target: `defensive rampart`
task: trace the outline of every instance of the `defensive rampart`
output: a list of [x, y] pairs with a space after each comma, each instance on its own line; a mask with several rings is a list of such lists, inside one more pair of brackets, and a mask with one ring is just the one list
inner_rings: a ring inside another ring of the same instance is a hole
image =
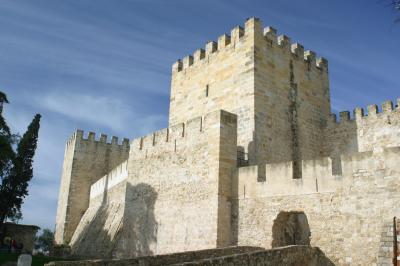
[[[129, 257], [226, 246], [230, 244], [231, 176], [236, 166], [236, 116], [224, 111], [217, 111], [209, 114], [132, 141], [128, 163], [124, 162], [110, 173], [92, 185], [90, 206], [86, 211], [71, 241], [72, 251], [76, 255], [94, 257]], [[94, 248], [92, 244], [103, 242], [101, 247]]]
[[58, 261], [45, 264], [49, 266], [112, 266], [116, 265], [121, 266], [158, 266], [173, 265], [177, 266], [190, 265], [211, 265], [248, 266], [256, 265], [273, 266], [293, 266], [297, 265], [306, 266], [333, 266], [333, 264], [323, 253], [320, 249], [307, 246], [290, 246], [286, 247], [268, 250], [264, 250], [256, 247], [230, 247], [218, 249], [192, 251], [179, 253], [145, 257], [141, 257], [132, 259], [120, 260], [105, 260], [69, 261]]
[[[310, 241], [311, 245], [320, 247], [335, 264], [342, 265], [353, 263], [367, 265], [390, 263], [391, 257], [391, 246], [387, 241], [387, 229], [390, 225], [393, 217], [399, 214], [398, 204], [400, 197], [398, 192], [400, 188], [400, 147], [394, 147], [340, 156], [340, 162], [335, 166], [330, 158], [302, 162], [303, 179], [292, 179], [293, 163], [266, 165], [266, 182], [257, 182], [257, 166], [238, 168], [237, 192], [232, 193], [237, 197], [232, 210], [234, 233], [233, 237], [239, 245], [253, 245], [268, 248], [274, 245], [279, 230], [297, 231], [290, 227], [290, 222], [277, 218], [283, 213], [303, 213], [306, 217], [305, 223], [311, 235]], [[290, 229], [281, 229], [288, 225]]]
[[341, 153], [362, 152], [384, 147], [393, 147], [400, 146], [400, 98], [395, 106], [392, 101], [383, 102], [379, 111], [377, 104], [369, 105], [367, 109], [367, 113], [365, 113], [363, 108], [356, 108], [351, 117], [350, 112], [346, 111], [341, 112], [339, 121], [334, 113], [328, 123], [325, 132], [325, 137], [324, 148], [326, 156], [337, 156]]
[[85, 139], [83, 130], [77, 130], [69, 140], [66, 145], [59, 197], [56, 222], [55, 240], [57, 244], [65, 244], [69, 242], [83, 214], [89, 206], [90, 190], [92, 184], [128, 158], [129, 150], [129, 139], [123, 139], [122, 143], [118, 143], [118, 138], [113, 136], [111, 142], [107, 142], [107, 135], [102, 134], [97, 141], [94, 133], [90, 131]]
[[108, 190], [115, 186], [124, 181], [128, 178], [128, 173], [127, 169], [128, 163], [129, 162], [125, 161], [109, 172], [108, 174], [101, 178], [93, 184], [91, 185], [90, 192], [90, 199], [96, 198], [98, 196], [103, 194]]

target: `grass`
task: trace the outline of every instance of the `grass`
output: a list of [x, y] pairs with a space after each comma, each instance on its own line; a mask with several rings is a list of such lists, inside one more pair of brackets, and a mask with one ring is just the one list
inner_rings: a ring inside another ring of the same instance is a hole
[[[42, 256], [38, 255], [40, 256], [32, 256], [32, 266], [42, 266], [47, 263], [51, 261], [66, 260], [66, 259], [52, 257]], [[18, 254], [2, 253], [4, 254], [0, 254], [0, 266], [4, 263], [7, 262], [17, 262], [18, 258]]]

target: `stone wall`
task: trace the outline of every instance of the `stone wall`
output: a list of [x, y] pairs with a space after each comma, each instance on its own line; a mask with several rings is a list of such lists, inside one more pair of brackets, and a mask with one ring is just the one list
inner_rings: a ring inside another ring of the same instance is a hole
[[36, 234], [40, 228], [38, 226], [30, 225], [16, 224], [7, 222], [3, 224], [3, 231], [2, 235], [4, 238], [8, 238], [16, 240], [17, 244], [23, 244], [23, 252], [32, 252], [32, 251], [34, 247], [34, 243]]
[[172, 71], [169, 125], [171, 126], [220, 109], [235, 113], [238, 117], [238, 144], [247, 150], [248, 144], [253, 140], [254, 124], [254, 59], [253, 55], [254, 45], [254, 34], [252, 23], [248, 21], [244, 28], [238, 26], [231, 30], [231, 35], [225, 34], [219, 37], [217, 42], [211, 41], [207, 43], [205, 49], [199, 49], [192, 55], [185, 57], [182, 62], [180, 60], [173, 65]]
[[113, 187], [124, 181], [128, 178], [128, 161], [125, 161], [113, 169], [103, 177], [98, 180], [93, 184], [91, 185], [90, 190], [90, 199], [95, 198], [99, 195], [106, 193], [106, 191], [111, 189]]
[[79, 224], [76, 229], [70, 242], [71, 252], [72, 255], [81, 257], [98, 258], [109, 258], [115, 256], [115, 244], [119, 241], [122, 232], [125, 210], [126, 206], [125, 202], [126, 188], [126, 179], [108, 190], [107, 190], [102, 194], [90, 199], [89, 207], [84, 214]]
[[89, 132], [88, 138], [84, 138], [84, 132], [78, 129], [66, 144], [61, 182], [57, 212], [55, 238], [56, 244], [68, 244], [82, 216], [85, 212], [89, 205], [90, 189], [91, 185], [115, 167], [127, 159], [129, 151], [129, 142], [126, 138], [120, 145], [117, 137], [112, 137], [111, 143], [107, 143], [107, 136], [102, 134], [99, 140], [95, 140], [95, 133]]
[[248, 265], [283, 266], [333, 266], [332, 262], [326, 258], [320, 249], [307, 246], [290, 246], [286, 247], [269, 250], [265, 250], [255, 247], [232, 247], [217, 249], [203, 250], [179, 253], [155, 256], [144, 257], [124, 260], [98, 260], [76, 261], [59, 261], [46, 264], [48, 266], [62, 266], [66, 265], [71, 266], [109, 266], [116, 265], [123, 266], [128, 265], [132, 266], [137, 265], [146, 266], [177, 265], [217, 265], [244, 266]]
[[267, 250], [250, 252], [215, 258], [206, 259], [192, 262], [173, 264], [175, 266], [200, 266], [213, 265], [236, 266], [252, 266], [256, 265], [271, 266], [335, 266], [323, 253], [319, 248], [313, 248], [309, 246], [288, 246], [285, 247]]
[[[273, 27], [268, 27], [263, 30], [259, 21], [255, 19], [254, 24], [255, 39], [254, 52], [255, 67], [254, 71], [255, 79], [254, 89], [255, 97], [255, 137], [253, 146], [258, 166], [267, 163], [272, 163], [292, 161], [296, 162], [302, 159], [314, 159], [321, 156], [323, 137], [322, 131], [330, 112], [330, 101], [328, 72], [326, 59], [316, 58], [316, 54], [311, 51], [305, 51], [303, 46], [297, 43], [292, 44], [290, 38], [285, 35], [277, 36], [277, 32]], [[297, 173], [296, 178], [300, 178], [302, 173]]]
[[[184, 124], [179, 124], [167, 130], [155, 133], [132, 143], [128, 166], [130, 191], [127, 191], [127, 201], [131, 204], [126, 213], [126, 219], [131, 222], [132, 226], [139, 225], [140, 233], [133, 231], [126, 235], [127, 242], [133, 243], [138, 242], [146, 244], [141, 251], [134, 247], [127, 248], [141, 255], [158, 254], [226, 246], [230, 244], [231, 175], [236, 166], [236, 137], [237, 123], [235, 115], [222, 111], [216, 111], [208, 114], [203, 118], [195, 118]], [[147, 187], [146, 191], [141, 191], [141, 186]], [[143, 198], [149, 198], [149, 202], [143, 202]], [[138, 217], [133, 220], [128, 217]]]
[[[198, 118], [132, 141], [128, 164], [128, 174], [127, 179], [111, 173], [92, 185], [92, 195], [89, 207], [83, 216], [71, 241], [72, 253], [75, 255], [93, 257], [129, 257], [226, 246], [230, 245], [231, 176], [236, 166], [236, 116], [224, 111], [217, 111]], [[111, 180], [120, 180], [111, 187]], [[93, 243], [103, 243], [100, 247]], [[120, 165], [114, 172], [119, 172]], [[126, 167], [124, 162], [122, 168]]]
[[341, 112], [339, 121], [337, 120], [336, 115], [332, 115], [325, 132], [325, 154], [334, 157], [341, 153], [358, 152], [362, 152], [384, 147], [393, 147], [400, 146], [400, 99], [395, 107], [391, 101], [384, 102], [381, 106], [381, 110], [379, 113], [377, 105], [369, 105], [367, 115], [362, 108], [356, 108], [352, 118], [348, 111]]
[[399, 203], [400, 197], [400, 167], [398, 163], [400, 159], [400, 147], [346, 155], [341, 156], [342, 175], [332, 175], [332, 163], [329, 158], [320, 160], [303, 162], [303, 179], [299, 180], [291, 179], [292, 164], [268, 165], [266, 170], [267, 178], [265, 182], [257, 182], [257, 171], [254, 167], [244, 168], [239, 168], [237, 199], [233, 205], [233, 238], [237, 239], [238, 245], [250, 245], [271, 248], [274, 238], [274, 225], [279, 214], [283, 212], [300, 212], [306, 215], [311, 233], [311, 245], [320, 247], [325, 254], [337, 265], [382, 265], [391, 261], [391, 253], [387, 246], [387, 235], [384, 234], [393, 217], [400, 214]]

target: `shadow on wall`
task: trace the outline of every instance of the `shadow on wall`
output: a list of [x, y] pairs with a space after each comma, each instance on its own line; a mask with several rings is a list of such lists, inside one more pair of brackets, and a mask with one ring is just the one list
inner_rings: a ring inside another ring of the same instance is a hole
[[272, 248], [293, 245], [310, 245], [310, 239], [311, 233], [307, 218], [304, 212], [294, 212], [280, 212], [274, 221], [272, 229], [272, 238], [273, 236], [272, 244]]
[[157, 226], [154, 214], [154, 205], [157, 198], [157, 193], [150, 185], [141, 183], [136, 185], [132, 185], [128, 183], [126, 186], [126, 198], [121, 200], [110, 199], [109, 194], [105, 193], [102, 203], [95, 213], [91, 214], [89, 208], [80, 223], [85, 223], [79, 238], [72, 247], [73, 254], [83, 258], [131, 258], [137, 256], [152, 255], [156, 244]]
[[158, 224], [155, 219], [154, 208], [157, 197], [157, 192], [149, 185], [144, 183], [140, 183], [136, 185], [132, 185], [128, 183], [126, 190], [125, 206], [123, 224], [122, 236], [115, 254], [113, 254], [113, 257], [120, 258], [126, 258], [140, 256], [147, 256], [152, 255], [156, 252], [157, 244], [157, 236]]

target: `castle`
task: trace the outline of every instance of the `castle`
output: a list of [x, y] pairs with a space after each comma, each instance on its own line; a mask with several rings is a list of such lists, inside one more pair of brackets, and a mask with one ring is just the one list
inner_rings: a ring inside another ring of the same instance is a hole
[[120, 258], [239, 245], [269, 248], [295, 244], [318, 246], [336, 265], [385, 265], [391, 262], [392, 250], [392, 218], [400, 213], [400, 98], [394, 107], [391, 101], [383, 103], [381, 110], [375, 105], [368, 106], [367, 114], [360, 108], [355, 109], [352, 117], [349, 112], [341, 112], [339, 120], [331, 113], [328, 62], [311, 51], [305, 51], [302, 45], [294, 43], [285, 35], [278, 36], [273, 27], [263, 28], [259, 19], [251, 18], [246, 21], [244, 27], [236, 27], [230, 33], [207, 43], [205, 49], [200, 49], [173, 64], [172, 69], [169, 127], [131, 141], [124, 139], [121, 144], [115, 136], [109, 144], [103, 133], [98, 140], [91, 131], [86, 137], [82, 130], [77, 130], [66, 144], [56, 222], [55, 243], [69, 245], [73, 254], [90, 257], [107, 257]]

